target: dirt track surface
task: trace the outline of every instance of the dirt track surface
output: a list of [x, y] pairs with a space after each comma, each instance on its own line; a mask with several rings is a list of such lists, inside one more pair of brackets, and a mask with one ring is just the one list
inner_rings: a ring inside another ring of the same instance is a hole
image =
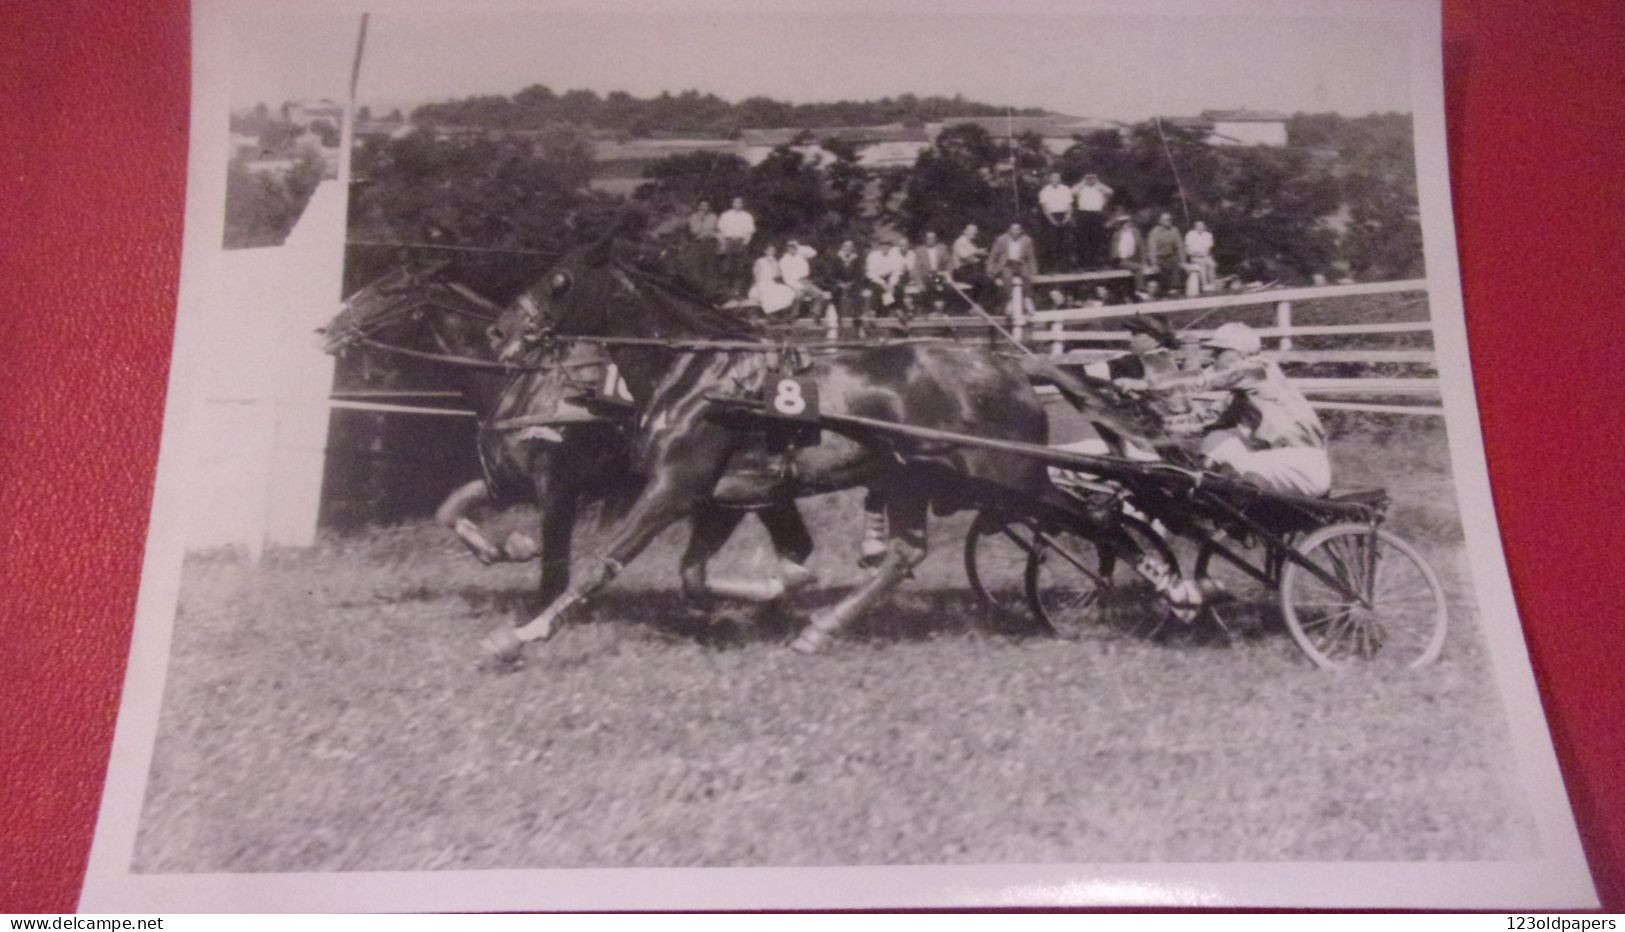
[[[1159, 644], [1102, 633], [1073, 643], [1013, 632], [977, 611], [957, 562], [964, 517], [935, 522], [936, 552], [903, 594], [821, 657], [793, 656], [781, 643], [829, 593], [805, 596], [780, 609], [703, 611], [681, 605], [673, 573], [680, 533], [661, 539], [577, 625], [530, 651], [525, 667], [506, 674], [478, 668], [477, 636], [520, 615], [533, 582], [534, 567], [479, 568], [433, 527], [398, 528], [331, 542], [308, 553], [271, 555], [259, 566], [225, 555], [188, 560], [160, 733], [134, 864], [139, 871], [303, 871], [522, 867], [1329, 860], [1504, 859], [1530, 852], [1534, 840], [1508, 768], [1500, 704], [1477, 630], [1445, 478], [1434, 457], [1400, 464], [1392, 451], [1345, 450], [1338, 462], [1352, 482], [1380, 463], [1402, 503], [1392, 524], [1422, 545], [1452, 596], [1452, 630], [1441, 662], [1419, 673], [1331, 675], [1314, 669], [1282, 631], [1267, 625], [1234, 641], [1181, 635]], [[815, 565], [830, 585], [855, 582], [856, 501], [845, 495], [808, 508], [821, 549]], [[718, 572], [761, 572], [767, 560], [755, 527], [719, 561]]]

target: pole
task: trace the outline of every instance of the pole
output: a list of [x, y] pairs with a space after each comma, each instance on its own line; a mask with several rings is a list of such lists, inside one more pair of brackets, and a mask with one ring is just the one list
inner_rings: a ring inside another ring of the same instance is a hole
[[1190, 215], [1186, 195], [1165, 135], [1162, 128], [1160, 117], [1154, 117], [1154, 121], [1162, 147], [1174, 178], [1181, 204], [1186, 227], [1190, 226]]
[[1024, 345], [1017, 337], [1003, 327], [983, 308], [954, 280], [949, 278], [944, 281], [960, 296], [975, 313], [984, 318], [991, 327], [1018, 349], [1030, 356], [1038, 355]]
[[356, 103], [358, 84], [369, 17], [369, 13], [362, 13], [348, 89], [348, 94], [341, 133], [338, 173], [339, 188], [344, 194], [347, 210], [349, 186], [351, 181], [351, 166], [354, 141]]

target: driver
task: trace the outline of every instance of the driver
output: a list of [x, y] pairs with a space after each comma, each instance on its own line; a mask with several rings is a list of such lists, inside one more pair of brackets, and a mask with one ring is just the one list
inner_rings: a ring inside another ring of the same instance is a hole
[[1332, 473], [1322, 421], [1301, 393], [1289, 383], [1276, 362], [1261, 355], [1261, 340], [1247, 324], [1234, 322], [1221, 325], [1202, 344], [1217, 353], [1213, 366], [1194, 373], [1147, 377], [1147, 388], [1154, 394], [1166, 396], [1216, 390], [1229, 391], [1230, 399], [1216, 426], [1202, 436], [1201, 451], [1206, 462], [1232, 469], [1243, 480], [1267, 491], [1317, 497], [1329, 494]]

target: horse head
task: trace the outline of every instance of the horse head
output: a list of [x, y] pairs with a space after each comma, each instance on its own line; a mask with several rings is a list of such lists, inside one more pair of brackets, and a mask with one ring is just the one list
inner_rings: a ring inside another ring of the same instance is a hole
[[606, 311], [615, 303], [618, 289], [612, 266], [613, 240], [607, 238], [568, 253], [544, 277], [527, 288], [503, 311], [487, 331], [491, 347], [500, 361], [513, 362], [530, 355], [538, 347], [562, 336], [596, 336], [604, 333]]
[[403, 265], [368, 283], [345, 300], [338, 314], [321, 330], [325, 351], [338, 356], [354, 346], [375, 343], [467, 356], [482, 348], [483, 327], [497, 316], [497, 306], [469, 289], [446, 280], [444, 273], [450, 263], [431, 262]]
[[543, 343], [574, 338], [636, 335], [644, 337], [691, 338], [743, 338], [755, 334], [748, 325], [715, 307], [716, 296], [711, 290], [667, 266], [660, 253], [627, 238], [642, 227], [637, 214], [630, 214], [601, 238], [566, 255], [544, 277], [520, 294], [490, 329], [489, 336], [499, 359], [510, 362], [523, 358]]

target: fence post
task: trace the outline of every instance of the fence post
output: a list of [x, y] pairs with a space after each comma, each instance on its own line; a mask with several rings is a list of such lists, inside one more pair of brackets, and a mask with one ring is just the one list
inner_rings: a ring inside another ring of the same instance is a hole
[[1064, 350], [1062, 339], [1063, 329], [1063, 325], [1061, 321], [1057, 320], [1052, 323], [1049, 329], [1050, 345], [1050, 354], [1053, 356], [1061, 356]]
[[1277, 304], [1276, 311], [1276, 319], [1277, 327], [1283, 331], [1283, 335], [1279, 339], [1279, 351], [1290, 351], [1293, 347], [1293, 342], [1290, 334], [1292, 323], [1291, 304], [1287, 301], [1282, 301]]
[[1025, 326], [1027, 319], [1025, 307], [1026, 299], [1023, 283], [1019, 277], [1012, 276], [1008, 311], [1010, 318], [1012, 335], [1017, 342], [1025, 342]]
[[830, 300], [825, 309], [824, 320], [826, 339], [832, 342], [839, 340], [840, 322], [839, 309], [835, 300]]

